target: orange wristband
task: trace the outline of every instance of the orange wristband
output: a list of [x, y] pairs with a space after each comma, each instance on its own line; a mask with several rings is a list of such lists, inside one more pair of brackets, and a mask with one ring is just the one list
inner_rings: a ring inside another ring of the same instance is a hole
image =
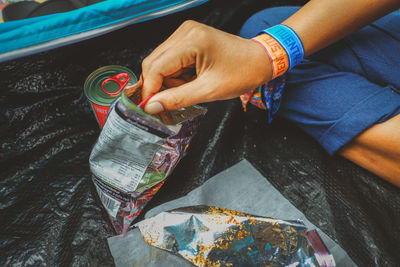
[[273, 73], [272, 79], [273, 79], [285, 73], [289, 68], [289, 61], [288, 56], [285, 50], [274, 38], [267, 34], [261, 34], [251, 39], [263, 46], [269, 57], [272, 63], [272, 67]]

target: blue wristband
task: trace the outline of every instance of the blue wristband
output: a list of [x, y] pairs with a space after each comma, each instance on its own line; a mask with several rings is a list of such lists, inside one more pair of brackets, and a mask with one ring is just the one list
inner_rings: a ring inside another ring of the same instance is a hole
[[267, 34], [274, 38], [285, 50], [288, 56], [289, 62], [289, 70], [302, 61], [304, 57], [304, 48], [302, 43], [300, 39], [296, 33], [289, 27], [285, 25], [280, 24], [267, 29], [262, 32]]

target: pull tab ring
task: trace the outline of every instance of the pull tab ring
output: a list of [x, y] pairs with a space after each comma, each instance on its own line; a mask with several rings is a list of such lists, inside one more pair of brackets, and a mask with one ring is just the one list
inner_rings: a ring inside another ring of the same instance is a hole
[[[104, 80], [103, 81], [101, 84], [101, 89], [107, 94], [111, 96], [114, 96], [119, 94], [123, 89], [130, 79], [130, 78], [129, 74], [125, 73], [120, 73], [116, 75], [115, 75]], [[104, 86], [107, 82], [111, 82], [109, 81], [115, 82], [119, 85], [119, 89], [115, 92], [110, 92], [105, 89]]]
[[146, 104], [150, 99], [151, 98], [156, 94], [154, 93], [153, 93], [147, 97], [138, 104], [138, 106], [142, 109], [144, 109], [144, 107]]

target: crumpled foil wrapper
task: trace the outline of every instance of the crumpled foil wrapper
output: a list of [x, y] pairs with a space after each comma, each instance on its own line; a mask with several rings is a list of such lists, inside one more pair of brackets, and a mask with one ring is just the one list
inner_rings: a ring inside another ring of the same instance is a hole
[[240, 212], [212, 206], [192, 206], [161, 213], [151, 218], [142, 221], [134, 225], [139, 228], [144, 239], [148, 244], [181, 256], [197, 266], [330, 266], [336, 266], [333, 258], [324, 245], [316, 231], [307, 232], [305, 225], [300, 221], [288, 221], [251, 215]]
[[[146, 205], [154, 196], [177, 165], [187, 149], [200, 124], [201, 119], [207, 110], [199, 106], [191, 106], [175, 111], [167, 111], [154, 116], [146, 113], [129, 98], [125, 90], [121, 96], [110, 110], [107, 120], [97, 141], [92, 150], [89, 160], [93, 181], [100, 199], [110, 218], [117, 235], [126, 233], [134, 220], [140, 215]], [[140, 91], [133, 92], [140, 95]]]

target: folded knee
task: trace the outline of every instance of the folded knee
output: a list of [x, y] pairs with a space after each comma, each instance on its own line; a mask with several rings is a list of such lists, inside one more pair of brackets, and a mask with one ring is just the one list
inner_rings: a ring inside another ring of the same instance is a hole
[[374, 173], [379, 176], [400, 187], [400, 114], [382, 123], [377, 124], [371, 127], [362, 133], [340, 150], [339, 154]]

